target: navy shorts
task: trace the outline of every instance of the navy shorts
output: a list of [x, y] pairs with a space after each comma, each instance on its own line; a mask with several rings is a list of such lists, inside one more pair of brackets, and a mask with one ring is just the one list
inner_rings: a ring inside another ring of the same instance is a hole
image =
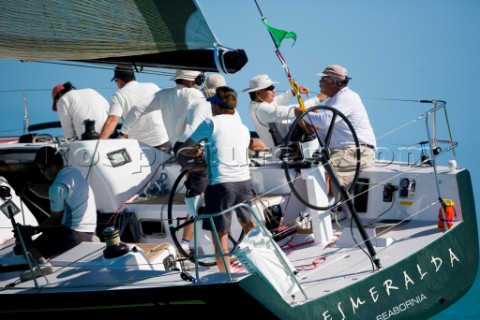
[[79, 232], [62, 225], [63, 226], [52, 226], [51, 229], [45, 230], [41, 232], [43, 233], [33, 241], [30, 246], [36, 248], [42, 255], [44, 257], [48, 259], [53, 255], [56, 255], [64, 252], [76, 246], [84, 241], [92, 241], [93, 233], [89, 233]]
[[185, 185], [188, 191], [186, 193], [186, 197], [192, 196], [192, 197], [201, 193], [204, 193], [207, 186], [208, 182], [207, 170], [204, 162], [197, 158], [187, 157], [177, 152], [182, 144], [182, 143], [177, 142], [174, 147], [174, 151], [176, 155], [177, 162], [183, 167], [193, 167], [197, 164], [199, 169], [195, 170], [191, 170], [187, 175], [187, 177], [185, 181]]
[[[242, 202], [251, 205], [250, 201], [253, 197], [251, 180], [246, 180], [246, 181], [223, 183], [214, 185], [208, 185], [205, 194], [205, 210], [202, 212], [206, 214], [219, 213], [233, 206]], [[231, 211], [222, 215], [214, 217], [213, 220], [218, 233], [223, 233], [229, 232], [232, 224], [232, 212]], [[251, 219], [251, 211], [245, 207], [240, 207], [235, 210], [238, 219], [243, 223], [248, 223]], [[203, 229], [213, 231], [213, 229], [209, 219], [203, 219]]]
[[185, 181], [185, 185], [188, 191], [186, 193], [186, 197], [190, 196], [189, 195], [193, 196], [197, 195], [201, 193], [204, 193], [208, 184], [208, 179], [207, 172], [206, 170], [202, 170], [200, 171], [191, 171], [187, 174], [188, 176]]

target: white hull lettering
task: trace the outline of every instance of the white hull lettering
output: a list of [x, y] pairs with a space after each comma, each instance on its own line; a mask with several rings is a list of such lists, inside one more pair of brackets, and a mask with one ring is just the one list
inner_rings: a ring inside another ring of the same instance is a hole
[[387, 279], [384, 283], [385, 289], [388, 296], [390, 296], [390, 290], [393, 289], [394, 289], [398, 290], [399, 288], [392, 285], [393, 281], [391, 279]]
[[404, 274], [405, 288], [407, 291], [408, 289], [408, 285], [410, 282], [413, 286], [415, 284], [414, 282], [407, 273], [405, 270], [403, 273]]
[[362, 301], [358, 296], [357, 299], [357, 303], [353, 300], [354, 299], [350, 297], [350, 299], [352, 306], [352, 310], [355, 315], [356, 313], [356, 309], [358, 309], [360, 305], [364, 304], [365, 302], [366, 301]]
[[420, 295], [405, 301], [397, 306], [396, 306], [391, 309], [376, 316], [375, 320], [385, 320], [389, 319], [394, 316], [396, 316], [410, 308], [424, 301], [424, 300], [428, 298], [423, 294]]
[[451, 265], [453, 268], [453, 264], [456, 259], [457, 262], [461, 262], [460, 261], [456, 255], [455, 255], [451, 249], [452, 248], [449, 248], [450, 258]]
[[429, 272], [422, 273], [422, 269], [421, 269], [420, 265], [417, 264], [417, 269], [419, 273], [420, 276], [420, 280], [423, 280], [424, 276]]
[[346, 317], [341, 307], [341, 302], [339, 302], [338, 305], [338, 309], [340, 312], [342, 316], [342, 319], [340, 320], [345, 320], [346, 318]]
[[323, 320], [331, 320], [332, 318], [329, 311], [328, 310], [322, 313], [323, 317]]
[[438, 258], [439, 257], [434, 257], [432, 256], [431, 264], [432, 263], [433, 263], [435, 267], [435, 271], [437, 272], [439, 271], [442, 264], [443, 263], [442, 259]]
[[373, 302], [374, 302], [375, 304], [378, 299], [379, 295], [377, 291], [375, 291], [375, 287], [373, 287], [369, 289], [370, 294]]
[[[374, 286], [369, 288], [367, 294], [371, 298], [366, 300], [359, 296], [349, 298], [352, 311], [354, 315], [361, 314], [362, 306], [369, 300], [375, 304], [379, 301], [385, 305], [389, 305], [388, 298], [396, 289], [398, 293], [404, 289], [395, 286], [392, 279], [386, 279], [383, 283], [384, 290], [379, 290]], [[436, 273], [430, 273], [432, 266], [437, 274], [441, 269], [444, 260], [437, 256], [431, 256], [430, 265], [427, 265], [427, 271], [422, 269], [422, 265], [418, 264], [416, 266], [418, 273], [414, 272], [409, 274], [404, 269], [403, 275], [405, 290], [411, 290], [417, 282], [429, 279]], [[376, 316], [376, 320], [386, 320], [416, 306], [418, 304], [423, 302], [427, 297], [423, 293], [413, 298], [409, 299], [394, 307]], [[331, 309], [326, 309], [322, 314], [322, 320], [345, 320], [347, 317], [342, 307], [342, 302], [337, 302], [337, 310]], [[450, 247], [448, 253], [451, 266], [453, 269], [456, 264], [460, 263], [460, 259], [455, 254]]]

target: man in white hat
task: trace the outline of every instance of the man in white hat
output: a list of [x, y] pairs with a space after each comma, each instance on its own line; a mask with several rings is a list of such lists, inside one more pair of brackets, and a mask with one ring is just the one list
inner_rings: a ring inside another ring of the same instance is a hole
[[[296, 94], [293, 89], [281, 94], [275, 96], [275, 85], [279, 82], [273, 82], [267, 74], [261, 74], [250, 79], [248, 88], [244, 89], [243, 92], [248, 92], [251, 100], [249, 107], [250, 116], [256, 131], [260, 138], [268, 148], [272, 149], [278, 145], [283, 143], [283, 141], [275, 141], [270, 130], [271, 124], [274, 124], [280, 136], [285, 137], [288, 132], [288, 125], [291, 119], [295, 117], [293, 109], [295, 105], [286, 106], [287, 104]], [[314, 97], [305, 101], [304, 104], [307, 108], [317, 105], [321, 102], [318, 97]], [[307, 87], [299, 86], [300, 93], [308, 95], [309, 91]]]
[[175, 87], [163, 89], [155, 93], [153, 98], [138, 104], [130, 110], [125, 119], [120, 132], [120, 138], [126, 138], [129, 133], [137, 123], [139, 118], [143, 115], [156, 110], [160, 110], [163, 120], [171, 145], [175, 144], [185, 130], [187, 117], [187, 108], [204, 97], [199, 88], [204, 83], [204, 74], [198, 71], [186, 70], [177, 70], [174, 77], [170, 79], [176, 82]]
[[[344, 114], [351, 123], [359, 140], [361, 161], [360, 166], [361, 170], [372, 165], [375, 157], [376, 143], [376, 139], [366, 110], [359, 95], [348, 87], [349, 79], [347, 69], [340, 65], [336, 64], [327, 66], [322, 73], [316, 73], [320, 78], [319, 84], [321, 93], [325, 94], [329, 99], [325, 101], [325, 105], [338, 110]], [[330, 158], [332, 164], [336, 172], [341, 184], [349, 188], [353, 180], [357, 162], [356, 155], [355, 143], [352, 132], [344, 121], [335, 122], [333, 133], [330, 140], [329, 146], [331, 151]], [[311, 113], [309, 118], [318, 130], [320, 137], [324, 138], [330, 125], [333, 113], [331, 112], [320, 112], [318, 113]], [[336, 196], [337, 191], [332, 189], [330, 196]], [[298, 108], [294, 111], [297, 116], [302, 113]]]
[[[110, 101], [110, 111], [107, 119], [100, 134], [100, 139], [107, 139], [113, 134], [120, 119], [125, 119], [131, 108], [146, 99], [150, 99], [160, 89], [155, 83], [141, 82], [137, 82], [133, 67], [126, 65], [117, 65], [114, 71], [114, 75], [111, 81], [114, 81], [119, 89], [112, 97]], [[130, 130], [129, 137], [147, 144], [160, 150], [169, 149], [170, 147], [169, 139], [162, 118], [161, 112], [159, 110], [151, 112], [140, 118], [135, 127]]]

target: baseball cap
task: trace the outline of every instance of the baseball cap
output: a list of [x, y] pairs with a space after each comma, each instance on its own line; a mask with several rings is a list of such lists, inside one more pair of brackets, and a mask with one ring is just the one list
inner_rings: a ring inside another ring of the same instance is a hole
[[117, 65], [114, 71], [114, 75], [111, 81], [113, 81], [117, 78], [121, 78], [122, 79], [128, 77], [133, 77], [134, 75], [134, 71], [132, 66], [124, 65]]
[[326, 76], [330, 76], [336, 79], [340, 80], [344, 80], [349, 77], [347, 77], [348, 73], [347, 69], [340, 65], [330, 65], [325, 68], [323, 72], [315, 74], [321, 77]]
[[57, 105], [56, 107], [57, 101], [56, 96], [65, 88], [64, 83], [63, 83], [56, 85], [52, 90], [52, 97], [53, 101], [52, 110], [56, 112], [57, 110]]

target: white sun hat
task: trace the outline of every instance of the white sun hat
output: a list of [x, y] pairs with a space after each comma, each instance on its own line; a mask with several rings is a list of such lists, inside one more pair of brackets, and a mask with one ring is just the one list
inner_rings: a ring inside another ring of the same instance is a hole
[[174, 81], [178, 79], [193, 81], [194, 81], [197, 76], [201, 74], [202, 73], [198, 71], [188, 70], [176, 70], [175, 76], [169, 80], [171, 80]]
[[219, 87], [226, 86], [226, 80], [221, 74], [215, 73], [208, 76], [203, 87], [203, 89], [207, 97], [210, 97], [216, 94], [216, 88]]
[[264, 74], [260, 75], [257, 75], [250, 79], [249, 84], [249, 88], [244, 89], [243, 92], [253, 92], [261, 90], [270, 87], [271, 85], [278, 84], [278, 82], [274, 82], [270, 79], [268, 75]]

